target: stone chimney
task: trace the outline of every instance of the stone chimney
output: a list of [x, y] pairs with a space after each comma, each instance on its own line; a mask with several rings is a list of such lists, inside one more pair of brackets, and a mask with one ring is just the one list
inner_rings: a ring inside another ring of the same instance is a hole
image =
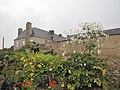
[[27, 36], [29, 37], [32, 33], [32, 23], [28, 22], [26, 24]]
[[54, 30], [49, 30], [49, 34], [53, 35], [54, 34]]
[[62, 37], [62, 34], [59, 34], [60, 37]]
[[22, 28], [18, 28], [18, 36], [22, 33], [23, 29]]

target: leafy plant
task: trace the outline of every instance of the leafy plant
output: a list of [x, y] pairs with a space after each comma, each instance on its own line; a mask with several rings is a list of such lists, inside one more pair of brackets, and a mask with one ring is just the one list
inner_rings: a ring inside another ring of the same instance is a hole
[[[84, 54], [76, 53], [72, 54], [70, 58], [67, 59], [69, 60], [64, 60], [64, 58], [59, 55], [49, 55], [51, 54], [45, 55], [41, 53], [28, 53], [30, 54], [25, 54], [21, 59], [23, 62], [24, 66], [23, 68], [24, 82], [30, 81], [32, 82], [31, 87], [36, 88], [44, 88], [55, 89], [59, 88], [63, 89], [64, 88], [72, 90], [77, 90], [85, 88], [94, 88], [98, 87], [106, 89], [104, 88], [108, 87], [106, 85], [106, 80], [105, 75], [107, 75], [107, 66], [103, 63], [100, 62], [100, 60], [93, 56], [89, 54]], [[55, 81], [54, 82], [54, 83], [51, 82]]]

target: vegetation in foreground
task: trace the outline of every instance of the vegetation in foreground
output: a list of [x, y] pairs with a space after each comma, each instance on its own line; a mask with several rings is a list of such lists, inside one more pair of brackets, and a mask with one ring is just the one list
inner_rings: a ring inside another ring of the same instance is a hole
[[[41, 52], [37, 52], [35, 53], [29, 49], [29, 52], [25, 50], [15, 52], [6, 50], [4, 51], [0, 51], [0, 89], [3, 90], [38, 90], [42, 89], [53, 90], [99, 90], [98, 89], [108, 90], [115, 85], [110, 85], [109, 81], [111, 80], [111, 77], [109, 77], [109, 67], [104, 63], [105, 59], [101, 59], [97, 58], [97, 56], [100, 52], [98, 46], [93, 40], [95, 41], [101, 35], [101, 29], [98, 25], [94, 24], [84, 24], [86, 25], [82, 25], [84, 31], [86, 30], [87, 34], [86, 36], [77, 34], [77, 39], [76, 36], [71, 38], [74, 40], [72, 41], [76, 41], [76, 43], [82, 40], [85, 46], [85, 51], [80, 53], [76, 52], [69, 54], [67, 58], [65, 59], [63, 55], [58, 54], [54, 55], [49, 54], [45, 54]], [[84, 43], [86, 38], [89, 38], [90, 41], [88, 43]]]

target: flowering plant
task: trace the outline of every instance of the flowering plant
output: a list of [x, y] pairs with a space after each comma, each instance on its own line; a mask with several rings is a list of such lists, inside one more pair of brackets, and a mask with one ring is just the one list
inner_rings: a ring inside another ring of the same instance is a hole
[[[94, 55], [99, 55], [101, 52], [100, 48], [104, 45], [100, 43], [100, 39], [101, 37], [105, 37], [109, 36], [107, 35], [103, 32], [103, 28], [101, 24], [100, 23], [96, 24], [98, 23], [83, 23], [79, 25], [81, 27], [78, 29], [73, 31], [72, 35], [69, 35], [70, 40], [72, 41], [70, 42], [68, 42], [68, 44], [72, 42], [73, 42], [83, 45], [84, 48], [82, 49], [84, 50], [83, 53], [88, 53]], [[77, 51], [79, 50], [74, 50]]]
[[39, 53], [32, 53], [26, 54], [20, 59], [22, 60], [24, 64], [23, 71], [24, 82], [31, 81], [32, 83], [32, 85], [30, 89], [26, 83], [25, 87], [27, 87], [31, 90], [40, 88], [56, 90], [57, 89], [62, 89], [64, 88], [72, 90], [77, 90], [85, 88], [88, 89], [97, 87], [106, 89], [106, 79], [107, 78], [103, 77], [107, 75], [107, 66], [95, 57], [89, 54], [84, 54], [76, 53], [72, 54], [66, 61], [61, 55], [49, 55], [51, 54], [45, 55], [44, 54], [37, 52]]

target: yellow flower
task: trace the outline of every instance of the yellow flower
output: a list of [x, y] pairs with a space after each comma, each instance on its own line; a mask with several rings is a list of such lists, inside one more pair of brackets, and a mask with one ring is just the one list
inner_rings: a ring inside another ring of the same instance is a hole
[[38, 67], [41, 68], [42, 67], [39, 63]]
[[28, 74], [31, 76], [32, 76], [35, 74], [33, 73]]
[[32, 62], [28, 62], [29, 65], [32, 65]]
[[52, 68], [49, 68], [49, 71], [52, 71]]

